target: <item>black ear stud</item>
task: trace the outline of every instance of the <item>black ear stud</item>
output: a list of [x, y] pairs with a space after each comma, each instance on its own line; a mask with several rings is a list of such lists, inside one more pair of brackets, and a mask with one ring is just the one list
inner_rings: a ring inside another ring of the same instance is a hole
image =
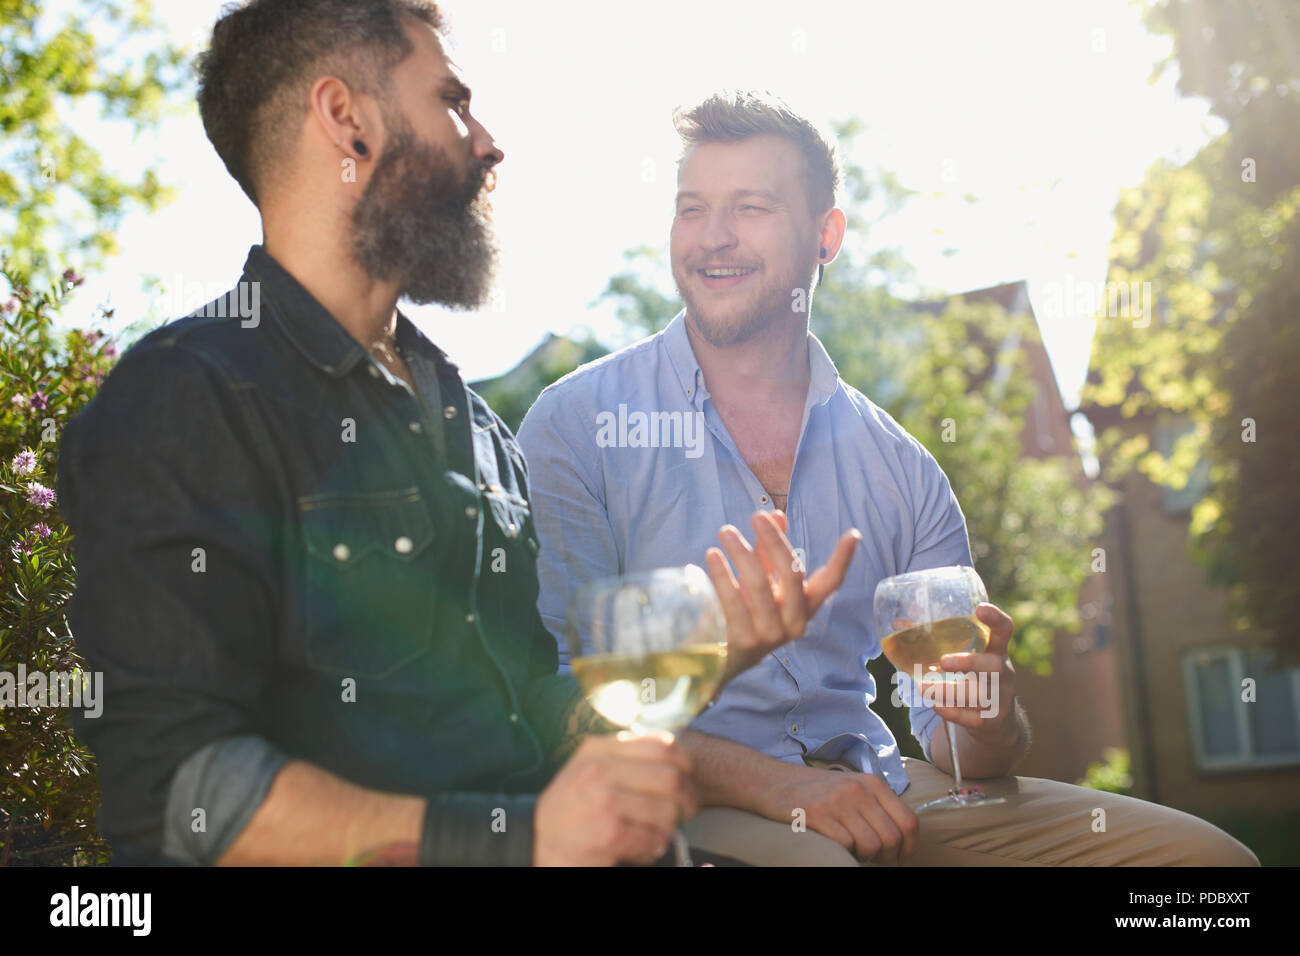
[[354, 150], [361, 156], [365, 156], [368, 155], [368, 149], [363, 141], [359, 139], [353, 141]]

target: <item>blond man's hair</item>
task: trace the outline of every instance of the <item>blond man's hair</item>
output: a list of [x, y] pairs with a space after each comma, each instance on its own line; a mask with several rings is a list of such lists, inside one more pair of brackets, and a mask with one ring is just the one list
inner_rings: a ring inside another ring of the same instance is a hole
[[722, 90], [690, 107], [678, 107], [673, 114], [674, 126], [683, 143], [682, 159], [696, 145], [712, 142], [737, 142], [757, 135], [772, 134], [785, 138], [797, 147], [804, 161], [804, 185], [810, 212], [815, 215], [834, 207], [841, 180], [839, 164], [833, 143], [811, 122], [798, 114], [780, 98], [767, 91]]

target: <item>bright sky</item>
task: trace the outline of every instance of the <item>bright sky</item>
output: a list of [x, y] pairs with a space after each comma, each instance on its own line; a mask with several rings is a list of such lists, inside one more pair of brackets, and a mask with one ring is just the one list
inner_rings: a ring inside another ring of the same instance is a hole
[[[1090, 316], [1050, 309], [1052, 301], [1073, 306], [1086, 283], [1101, 291], [1117, 195], [1160, 156], [1188, 159], [1208, 137], [1204, 104], [1178, 100], [1169, 81], [1148, 85], [1152, 64], [1164, 54], [1165, 42], [1148, 36], [1127, 0], [968, 2], [964, 0], [825, 0], [817, 4], [664, 0], [653, 4], [443, 0], [453, 33], [452, 53], [474, 87], [474, 110], [507, 153], [493, 202], [503, 253], [495, 305], [477, 316], [424, 307], [407, 310], [457, 362], [470, 380], [509, 369], [546, 334], [588, 326], [610, 343], [619, 339], [610, 304], [591, 306], [631, 246], [666, 246], [678, 145], [670, 120], [672, 108], [723, 86], [769, 88], [821, 124], [856, 116], [868, 125], [853, 158], [892, 170], [922, 196], [872, 238], [901, 245], [926, 290], [954, 292], [1025, 278], [1068, 407], [1073, 405], [1085, 373], [1092, 326]], [[257, 214], [219, 163], [193, 109], [137, 143], [108, 132], [95, 143], [127, 170], [158, 155], [163, 180], [179, 188], [179, 200], [158, 215], [130, 215], [120, 233], [121, 255], [83, 287], [74, 305], [85, 311], [108, 298], [123, 322], [149, 312], [140, 276], [155, 274], [170, 291], [160, 312], [179, 316], [234, 284], [250, 244], [261, 241]], [[178, 42], [203, 43], [222, 0], [169, 0], [157, 4]]]

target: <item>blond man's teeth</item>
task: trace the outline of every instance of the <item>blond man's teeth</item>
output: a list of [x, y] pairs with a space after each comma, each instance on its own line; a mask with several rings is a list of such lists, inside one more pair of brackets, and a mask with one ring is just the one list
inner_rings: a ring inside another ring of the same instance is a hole
[[746, 268], [734, 268], [732, 269], [706, 269], [705, 273], [708, 277], [717, 278], [744, 275], [748, 274], [754, 270]]

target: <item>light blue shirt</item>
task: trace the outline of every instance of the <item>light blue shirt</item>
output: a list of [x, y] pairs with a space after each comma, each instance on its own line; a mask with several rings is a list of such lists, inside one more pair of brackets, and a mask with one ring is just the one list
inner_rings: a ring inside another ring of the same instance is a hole
[[[885, 412], [841, 379], [820, 341], [808, 335], [811, 378], [787, 502], [788, 537], [810, 572], [826, 563], [842, 533], [856, 526], [864, 537], [843, 585], [827, 600], [802, 636], [733, 679], [691, 726], [790, 762], [837, 759], [884, 778], [897, 794], [908, 786], [896, 739], [869, 706], [878, 693], [867, 663], [882, 652], [872, 615], [875, 586], [883, 577], [932, 567], [972, 564], [964, 518], [946, 477], [932, 455]], [[714, 407], [680, 313], [664, 331], [576, 370], [541, 393], [517, 435], [525, 453], [539, 542], [540, 614], [560, 645], [562, 666], [567, 666], [566, 606], [576, 587], [590, 579], [690, 563], [702, 566], [722, 524], [732, 523], [753, 543], [752, 512], [774, 506], [744, 460]], [[911, 729], [929, 759], [931, 735], [941, 722], [930, 706], [909, 706]], [[913, 704], [911, 682], [900, 679], [900, 700]]]

